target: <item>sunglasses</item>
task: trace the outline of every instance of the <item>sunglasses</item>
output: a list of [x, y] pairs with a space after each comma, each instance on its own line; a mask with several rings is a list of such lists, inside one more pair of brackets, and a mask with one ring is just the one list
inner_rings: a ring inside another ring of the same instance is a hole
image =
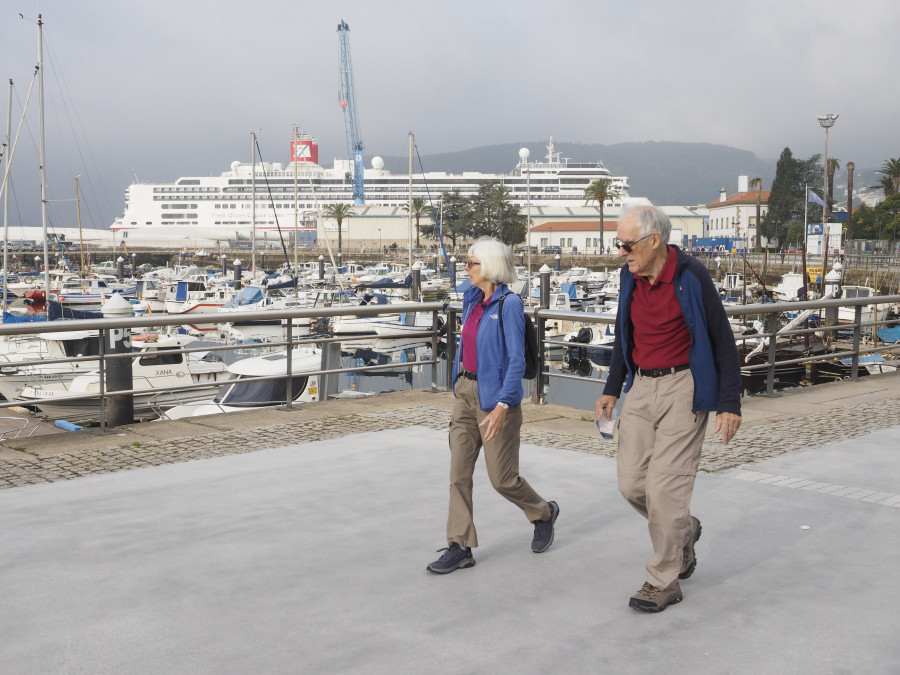
[[622, 241], [618, 239], [613, 241], [613, 246], [623, 250], [627, 253], [631, 253], [633, 251], [633, 247], [638, 243], [651, 237], [654, 233], [651, 233], [635, 241]]
[[480, 265], [482, 263], [475, 261], [467, 261], [463, 264], [466, 268]]

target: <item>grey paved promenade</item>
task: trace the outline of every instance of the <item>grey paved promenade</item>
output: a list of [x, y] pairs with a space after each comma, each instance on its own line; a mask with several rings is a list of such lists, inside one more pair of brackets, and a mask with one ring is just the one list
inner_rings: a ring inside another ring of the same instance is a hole
[[448, 394], [415, 392], [184, 422], [138, 424], [107, 434], [85, 431], [0, 443], [0, 673], [425, 673], [650, 672], [697, 673], [896, 673], [899, 661], [896, 570], [900, 559], [900, 376], [887, 375], [744, 400], [744, 426], [729, 447], [708, 436], [693, 509], [704, 523], [696, 574], [682, 584], [685, 600], [656, 616], [629, 610], [627, 598], [641, 585], [649, 544], [645, 526], [615, 491], [615, 445], [600, 442], [588, 412], [554, 406], [526, 406], [521, 473], [546, 497], [561, 504], [556, 543], [545, 555], [530, 553], [531, 525], [491, 489], [481, 463], [476, 473], [477, 566], [443, 577], [424, 570], [443, 543], [447, 490], [446, 428], [452, 401]]

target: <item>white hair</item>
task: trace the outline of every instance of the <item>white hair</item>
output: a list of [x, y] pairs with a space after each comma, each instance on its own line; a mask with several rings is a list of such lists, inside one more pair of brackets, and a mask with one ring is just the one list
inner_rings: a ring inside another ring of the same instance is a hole
[[481, 264], [480, 274], [482, 278], [497, 284], [502, 283], [509, 284], [517, 280], [513, 253], [507, 245], [497, 239], [489, 237], [481, 237], [468, 248], [468, 256], [476, 258]]

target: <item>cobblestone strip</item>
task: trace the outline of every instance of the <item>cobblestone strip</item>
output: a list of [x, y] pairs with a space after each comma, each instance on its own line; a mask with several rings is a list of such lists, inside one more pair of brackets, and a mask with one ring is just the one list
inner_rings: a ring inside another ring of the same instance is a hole
[[[450, 412], [433, 406], [417, 406], [393, 411], [331, 417], [288, 423], [261, 429], [208, 434], [187, 438], [41, 458], [26, 458], [0, 462], [0, 489], [65, 480], [85, 476], [237, 454], [342, 437], [351, 434], [419, 426], [443, 430], [449, 427]], [[700, 470], [707, 473], [723, 473], [741, 466], [803, 449], [819, 447], [836, 438], [852, 438], [896, 425], [899, 398], [871, 402], [849, 409], [833, 410], [826, 419], [813, 415], [747, 427], [727, 446], [723, 446], [719, 437], [712, 435], [705, 438]], [[597, 437], [563, 433], [526, 426], [521, 433], [525, 443], [610, 457], [616, 456], [617, 444], [604, 442]]]
[[900, 508], [900, 495], [868, 489], [831, 484], [743, 469], [736, 469], [728, 476], [741, 480], [776, 486], [815, 492], [873, 503], [879, 504], [884, 506]]

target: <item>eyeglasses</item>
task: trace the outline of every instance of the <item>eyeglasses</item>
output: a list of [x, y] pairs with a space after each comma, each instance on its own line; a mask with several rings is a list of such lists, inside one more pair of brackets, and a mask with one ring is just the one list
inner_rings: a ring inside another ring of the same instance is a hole
[[625, 253], [630, 253], [633, 251], [633, 247], [638, 243], [650, 237], [656, 233], [651, 233], [635, 241], [622, 241], [618, 239], [613, 241], [613, 246], [621, 249], [625, 251]]
[[467, 268], [477, 266], [481, 264], [480, 262], [474, 261], [466, 261], [463, 265]]

